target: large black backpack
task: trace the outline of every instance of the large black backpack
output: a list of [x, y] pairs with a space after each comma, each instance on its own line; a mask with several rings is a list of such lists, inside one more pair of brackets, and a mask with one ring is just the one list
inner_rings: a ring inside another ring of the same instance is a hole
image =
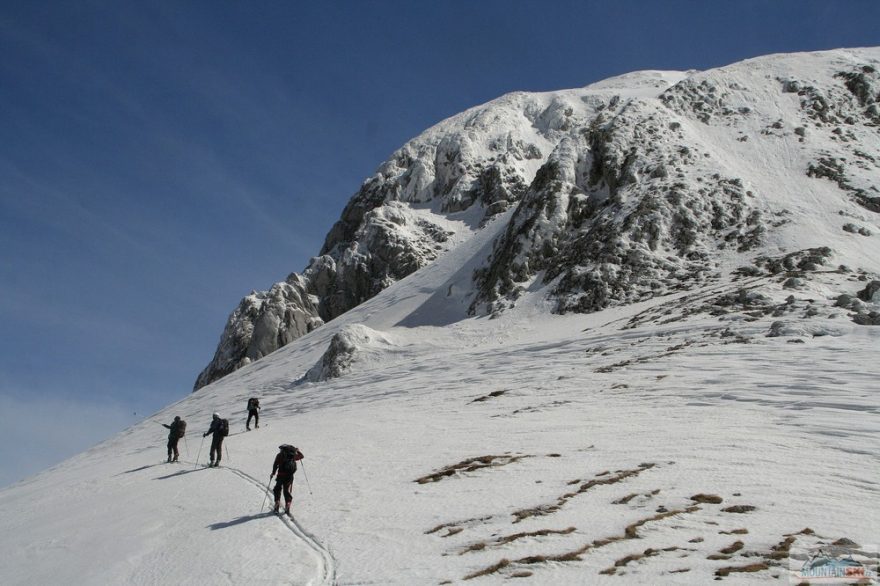
[[259, 408], [259, 400], [256, 398], [251, 398], [248, 400], [247, 409], [249, 410], [253, 410]]
[[176, 434], [177, 438], [183, 438], [185, 434], [186, 428], [186, 421], [181, 419], [181, 420], [177, 421], [177, 427]]
[[221, 419], [220, 421], [218, 430], [221, 437], [225, 437], [229, 435], [229, 424], [227, 419]]
[[299, 451], [293, 446], [285, 444], [280, 447], [282, 457], [279, 467], [279, 476], [291, 476], [297, 471], [297, 464], [296, 462]]

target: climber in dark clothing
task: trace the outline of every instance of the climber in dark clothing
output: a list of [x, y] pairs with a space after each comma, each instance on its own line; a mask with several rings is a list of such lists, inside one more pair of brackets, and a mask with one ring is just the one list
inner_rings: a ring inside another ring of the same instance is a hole
[[248, 416], [246, 424], [246, 430], [250, 431], [250, 423], [252, 418], [256, 419], [255, 420], [255, 427], [259, 429], [259, 411], [261, 408], [259, 403], [259, 399], [253, 397], [249, 399], [247, 404]]
[[178, 416], [175, 416], [174, 420], [170, 425], [166, 424], [161, 424], [165, 427], [169, 429], [168, 442], [167, 444], [168, 456], [167, 462], [174, 462], [178, 461], [179, 454], [177, 446], [179, 439], [184, 436], [187, 423]]
[[220, 418], [219, 414], [215, 412], [212, 416], [213, 418], [208, 431], [203, 434], [203, 438], [212, 433], [213, 434], [210, 452], [210, 467], [218, 467], [221, 459], [222, 451], [222, 444], [223, 440], [228, 434], [228, 420]]
[[272, 472], [270, 476], [270, 481], [277, 471], [276, 483], [273, 491], [275, 499], [274, 512], [278, 514], [280, 507], [280, 498], [283, 489], [285, 500], [285, 514], [290, 514], [290, 509], [292, 498], [292, 487], [294, 474], [297, 468], [296, 462], [303, 459], [303, 454], [296, 447], [286, 444], [279, 446], [279, 452], [274, 460]]

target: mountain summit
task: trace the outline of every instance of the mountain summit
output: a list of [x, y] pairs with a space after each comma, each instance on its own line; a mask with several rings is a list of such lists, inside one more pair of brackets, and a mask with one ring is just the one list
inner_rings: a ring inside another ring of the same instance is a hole
[[[880, 162], [880, 68], [876, 49], [762, 57], [704, 72], [643, 71], [616, 77], [580, 89], [543, 93], [512, 93], [443, 121], [401, 147], [360, 187], [328, 234], [320, 252], [305, 269], [266, 291], [248, 294], [230, 316], [213, 359], [197, 378], [197, 389], [263, 357], [342, 314], [446, 254], [452, 247], [495, 222], [505, 223], [489, 255], [473, 260], [472, 279], [457, 283], [470, 315], [492, 314], [513, 306], [525, 290], [542, 289], [555, 313], [591, 312], [713, 283], [733, 269], [752, 266], [758, 250], [776, 254], [835, 247], [837, 241], [865, 238], [880, 209], [877, 172]], [[836, 214], [842, 221], [829, 224], [827, 214]]]

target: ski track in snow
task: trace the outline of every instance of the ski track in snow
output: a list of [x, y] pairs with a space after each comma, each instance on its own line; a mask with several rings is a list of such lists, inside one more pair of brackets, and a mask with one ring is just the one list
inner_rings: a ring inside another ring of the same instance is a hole
[[[336, 563], [330, 551], [322, 544], [320, 540], [301, 526], [296, 519], [284, 515], [278, 517], [291, 532], [314, 552], [320, 568], [320, 576], [316, 582], [310, 582], [310, 584], [329, 586], [335, 585], [335, 573]], [[241, 470], [230, 466], [220, 466], [221, 469], [228, 471], [255, 486], [264, 496], [269, 488], [263, 486], [260, 481]], [[271, 493], [269, 498], [271, 502]]]

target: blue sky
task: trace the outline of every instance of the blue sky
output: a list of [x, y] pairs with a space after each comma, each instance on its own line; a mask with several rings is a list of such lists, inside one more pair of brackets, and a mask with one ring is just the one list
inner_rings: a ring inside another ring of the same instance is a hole
[[[457, 112], [515, 90], [540, 91], [582, 86], [609, 76], [641, 69], [705, 69], [764, 54], [880, 44], [880, 3], [873, 1], [549, 1], [151, 2], [0, 2], [0, 335], [0, 487], [81, 450], [189, 393], [196, 375], [210, 359], [229, 312], [251, 289], [262, 289], [304, 267], [359, 184], [396, 148], [429, 126]], [[157, 459], [163, 455], [163, 431], [157, 427]]]

